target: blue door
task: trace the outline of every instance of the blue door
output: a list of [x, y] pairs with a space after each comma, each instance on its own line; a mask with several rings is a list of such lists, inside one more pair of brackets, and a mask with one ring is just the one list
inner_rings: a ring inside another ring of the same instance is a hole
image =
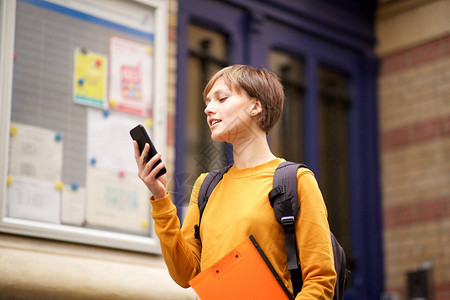
[[[252, 1], [219, 1], [191, 0], [180, 2], [178, 74], [178, 110], [182, 115], [186, 110], [187, 97], [199, 97], [200, 87], [196, 95], [192, 90], [192, 78], [186, 74], [188, 68], [204, 75], [203, 86], [213, 68], [228, 64], [243, 63], [258, 67], [263, 66], [277, 73], [283, 82], [286, 94], [285, 107], [282, 118], [269, 136], [271, 147], [276, 155], [287, 159], [306, 163], [315, 174], [327, 205], [330, 227], [345, 249], [352, 274], [344, 299], [379, 299], [383, 288], [381, 245], [381, 226], [377, 136], [376, 111], [376, 62], [369, 37], [349, 39], [349, 35], [353, 32], [352, 24], [327, 24], [325, 14], [332, 14], [333, 8], [321, 10], [313, 5], [304, 5], [281, 0], [263, 4]], [[186, 188], [193, 183], [185, 178], [196, 172], [192, 165], [207, 161], [205, 157], [199, 157], [192, 162], [189, 153], [211, 154], [224, 164], [229, 160], [226, 146], [194, 143], [187, 127], [194, 121], [178, 116], [177, 121], [177, 174], [184, 174], [182, 182]], [[201, 48], [201, 41], [210, 45], [210, 53], [199, 54], [192, 49]], [[198, 27], [213, 32], [188, 34], [186, 30]], [[187, 63], [193, 60], [203, 60], [194, 67], [187, 68]], [[186, 202], [188, 188], [183, 192], [178, 190]]]
[[[380, 198], [376, 194], [366, 195], [365, 187], [374, 190], [378, 189], [376, 163], [371, 165], [365, 163], [371, 160], [377, 161], [375, 151], [376, 127], [373, 116], [374, 111], [370, 109], [375, 99], [365, 87], [374, 84], [374, 73], [369, 71], [373, 61], [351, 48], [340, 45], [319, 35], [312, 34], [274, 18], [267, 18], [258, 22], [259, 30], [255, 30], [249, 44], [249, 63], [255, 66], [267, 65], [282, 78], [287, 91], [287, 106], [281, 121], [285, 128], [274, 140], [273, 148], [283, 149], [286, 158], [291, 160], [285, 146], [280, 145], [279, 141], [289, 141], [289, 145], [301, 143], [301, 149], [294, 152], [301, 153], [302, 159], [314, 172], [322, 190], [329, 214], [330, 227], [345, 249], [352, 274], [346, 294], [346, 299], [378, 299], [381, 289], [382, 271], [381, 267]], [[298, 83], [297, 93], [291, 87], [295, 78], [302, 78]], [[302, 131], [296, 131], [291, 127], [300, 127]], [[293, 115], [297, 115], [301, 122], [294, 119]]]

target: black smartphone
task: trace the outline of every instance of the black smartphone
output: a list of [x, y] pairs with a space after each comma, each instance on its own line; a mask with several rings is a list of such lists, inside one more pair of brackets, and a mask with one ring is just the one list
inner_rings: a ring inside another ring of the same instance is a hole
[[[150, 146], [149, 152], [146, 158], [146, 162], [148, 162], [153, 156], [157, 154], [157, 151], [150, 138], [147, 132], [142, 124], [137, 125], [137, 126], [130, 130], [130, 134], [133, 140], [136, 140], [139, 146], [139, 150], [141, 154], [147, 142]], [[156, 178], [166, 173], [167, 171], [165, 167], [156, 175]], [[160, 158], [154, 165], [152, 169], [157, 165], [162, 162]]]

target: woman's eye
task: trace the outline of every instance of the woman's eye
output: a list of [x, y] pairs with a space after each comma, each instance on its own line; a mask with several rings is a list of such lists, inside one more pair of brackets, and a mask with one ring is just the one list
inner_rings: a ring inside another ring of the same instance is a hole
[[226, 97], [223, 97], [219, 98], [219, 102], [220, 100], [221, 102], [226, 100], [228, 98]]

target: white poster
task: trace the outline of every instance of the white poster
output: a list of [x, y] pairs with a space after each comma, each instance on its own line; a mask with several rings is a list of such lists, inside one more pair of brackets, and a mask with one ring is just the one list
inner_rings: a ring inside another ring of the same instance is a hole
[[93, 109], [88, 109], [88, 161], [94, 161], [96, 168], [118, 172], [130, 173], [136, 175], [138, 171], [134, 157], [134, 150], [132, 140], [129, 131], [144, 120], [141, 118], [134, 116], [111, 112], [106, 118], [101, 111]]
[[87, 179], [87, 200], [86, 218], [88, 226], [99, 226], [113, 228], [122, 231], [129, 231], [147, 235], [150, 231], [150, 214], [149, 191], [137, 175], [129, 176], [120, 176], [116, 173], [104, 170], [100, 170], [93, 166], [88, 168]]
[[153, 64], [153, 45], [140, 43], [114, 36], [110, 37], [110, 71], [109, 76], [110, 80], [109, 87], [110, 91], [109, 98], [109, 107], [114, 110], [118, 110], [123, 112], [140, 115], [146, 117], [152, 117], [152, 101], [151, 97], [153, 89], [153, 80], [152, 76]]
[[63, 134], [46, 129], [14, 122], [11, 126], [11, 134], [9, 175], [13, 177], [18, 176], [28, 177], [51, 182], [53, 184], [57, 181], [61, 180], [61, 176], [63, 153]]
[[62, 192], [62, 200], [61, 223], [79, 226], [83, 225], [85, 218], [86, 190], [86, 188], [82, 187], [78, 187], [74, 189], [69, 185], [64, 185]]
[[40, 221], [51, 223], [60, 223], [61, 192], [57, 190], [54, 184], [46, 181], [23, 177], [13, 177], [12, 183], [8, 187], [7, 191], [8, 203], [8, 215], [9, 217]]

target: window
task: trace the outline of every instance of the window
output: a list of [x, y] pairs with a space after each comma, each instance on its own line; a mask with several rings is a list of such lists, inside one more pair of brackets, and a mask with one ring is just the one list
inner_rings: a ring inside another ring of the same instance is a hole
[[93, 2], [49, 0], [1, 1], [2, 36], [0, 68], [5, 72], [0, 81], [2, 95], [0, 132], [1, 144], [8, 146], [1, 149], [1, 180], [8, 183], [0, 187], [1, 210], [0, 231], [147, 252], [158, 252], [159, 247], [154, 235], [149, 214], [148, 191], [136, 175], [137, 171], [134, 161], [129, 130], [139, 123], [145, 124], [159, 151], [166, 152], [166, 102], [157, 99], [166, 99], [166, 72], [156, 74], [155, 70], [166, 70], [166, 1], [97, 1]]
[[223, 167], [227, 164], [226, 149], [226, 143], [214, 142], [210, 137], [210, 130], [206, 120], [206, 116], [204, 112], [205, 106], [203, 99], [203, 90], [211, 76], [228, 64], [227, 51], [227, 36], [223, 33], [200, 26], [191, 23], [188, 28], [188, 42], [189, 52], [186, 84], [187, 98], [186, 121], [184, 131], [184, 136], [186, 148], [185, 163], [185, 171], [187, 176], [184, 187], [184, 205], [187, 206], [192, 187], [198, 175], [205, 172]]
[[318, 72], [319, 76], [319, 85], [320, 99], [319, 110], [320, 132], [320, 184], [329, 213], [329, 221], [331, 229], [344, 248], [349, 258], [350, 256], [350, 224], [349, 201], [349, 152], [348, 148], [349, 140], [349, 123], [348, 116], [351, 103], [348, 88], [348, 79], [345, 75], [326, 67], [320, 67]]
[[269, 55], [269, 68], [279, 76], [283, 85], [285, 92], [285, 99], [283, 113], [279, 121], [270, 133], [270, 146], [276, 156], [284, 158], [289, 161], [302, 162], [303, 158], [302, 148], [303, 130], [302, 122], [303, 120], [303, 110], [302, 106], [304, 90], [304, 84], [302, 62], [295, 57], [280, 51], [272, 50]]

